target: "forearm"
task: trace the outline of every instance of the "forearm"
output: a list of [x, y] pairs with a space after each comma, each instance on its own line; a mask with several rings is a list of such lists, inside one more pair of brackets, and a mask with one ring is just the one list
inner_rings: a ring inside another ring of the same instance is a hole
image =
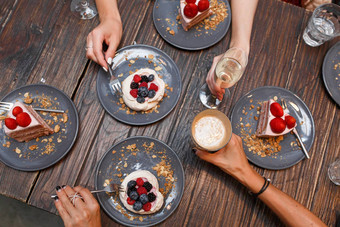
[[231, 38], [230, 47], [239, 47], [245, 50], [248, 55], [250, 48], [250, 40], [253, 22], [254, 17], [258, 1], [259, 0], [231, 0], [232, 22], [232, 31]]
[[117, 20], [120, 22], [121, 22], [120, 14], [118, 9], [117, 0], [96, 0], [96, 6], [99, 13], [99, 17], [100, 21], [102, 21], [106, 19], [110, 19]]
[[[307, 209], [288, 195], [281, 191], [271, 184], [270, 184], [268, 188], [258, 197], [261, 200], [280, 218], [282, 222], [289, 226], [325, 226], [325, 224], [317, 217]], [[264, 183], [263, 177], [259, 175], [256, 171], [251, 168], [247, 168], [247, 169], [240, 171], [232, 176], [254, 193], [259, 192]]]

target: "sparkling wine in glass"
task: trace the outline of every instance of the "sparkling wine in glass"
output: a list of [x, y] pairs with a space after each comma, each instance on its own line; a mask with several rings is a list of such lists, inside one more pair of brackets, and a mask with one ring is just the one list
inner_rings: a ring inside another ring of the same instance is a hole
[[95, 4], [93, 1], [94, 0], [72, 0], [71, 5], [71, 11], [73, 14], [81, 19], [91, 19], [97, 15], [98, 14], [97, 11]]
[[[230, 94], [228, 88], [233, 86], [242, 76], [244, 71], [247, 64], [247, 56], [244, 50], [236, 47], [229, 49], [217, 64], [215, 69], [215, 73], [214, 78], [217, 85], [222, 88], [227, 89], [223, 98], [224, 99], [228, 98]], [[213, 95], [211, 93], [207, 84], [205, 84], [201, 87], [200, 94], [200, 99], [203, 104], [204, 105], [209, 108], [216, 108], [220, 104], [220, 100], [219, 100]]]

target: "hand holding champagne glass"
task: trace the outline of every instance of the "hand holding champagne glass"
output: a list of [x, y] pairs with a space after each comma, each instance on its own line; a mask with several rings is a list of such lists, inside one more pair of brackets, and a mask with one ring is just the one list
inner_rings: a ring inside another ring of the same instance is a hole
[[[227, 89], [226, 90], [224, 99], [230, 95], [228, 88], [234, 85], [242, 76], [246, 66], [248, 62], [248, 58], [246, 52], [242, 49], [237, 47], [233, 47], [226, 52], [221, 58], [216, 65], [214, 72], [214, 79], [213, 83], [215, 83], [218, 87]], [[209, 108], [216, 108], [220, 104], [221, 100], [218, 100], [216, 96], [212, 95], [207, 84], [204, 84], [201, 89], [200, 94], [200, 99], [203, 104]]]

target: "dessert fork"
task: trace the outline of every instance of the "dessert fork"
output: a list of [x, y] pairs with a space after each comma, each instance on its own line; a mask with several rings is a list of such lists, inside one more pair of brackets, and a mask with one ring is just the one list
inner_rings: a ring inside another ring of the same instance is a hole
[[[301, 139], [301, 138], [296, 129], [296, 128], [295, 126], [293, 130], [292, 130], [294, 134], [297, 138], [299, 142], [303, 152], [306, 158], [309, 159], [310, 157]], [[281, 103], [282, 107], [284, 110], [287, 109], [287, 105], [284, 99], [281, 99]]]
[[[124, 192], [124, 190], [122, 186], [118, 184], [114, 183], [111, 183], [105, 187], [101, 190], [97, 190], [91, 191], [92, 194], [95, 193], [105, 192], [108, 193], [120, 192]], [[55, 199], [56, 196], [57, 198], [57, 195], [51, 195], [51, 198], [54, 199]], [[67, 197], [72, 198], [76, 195], [70, 195]], [[80, 196], [78, 196], [78, 198], [83, 198]], [[79, 195], [77, 192], [75, 193]]]
[[[4, 110], [8, 111], [12, 108], [14, 104], [9, 102], [0, 102], [0, 110]], [[31, 107], [35, 110], [40, 111], [51, 112], [62, 113], [66, 112], [64, 110], [60, 110], [46, 109], [34, 107]]]
[[122, 93], [121, 84], [117, 77], [114, 76], [112, 68], [113, 62], [111, 62], [111, 64], [108, 62], [107, 62], [110, 75], [111, 76], [109, 85], [111, 89], [112, 89], [114, 93], [119, 95], [120, 97]]

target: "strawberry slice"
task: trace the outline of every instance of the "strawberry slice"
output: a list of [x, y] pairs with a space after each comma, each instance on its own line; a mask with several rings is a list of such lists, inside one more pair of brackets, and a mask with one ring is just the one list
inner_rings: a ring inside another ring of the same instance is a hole
[[209, 7], [209, 1], [207, 0], [200, 0], [198, 3], [198, 11], [201, 12], [202, 12], [208, 9]]
[[137, 83], [139, 83], [141, 81], [141, 77], [138, 75], [134, 75], [133, 81]]
[[196, 4], [192, 3], [188, 3], [184, 8], [184, 15], [189, 18], [191, 18], [195, 17], [198, 13], [198, 6]]
[[12, 113], [14, 116], [17, 116], [18, 114], [23, 112], [22, 108], [19, 106], [17, 106], [13, 108]]
[[136, 201], [131, 199], [129, 196], [127, 199], [127, 202], [129, 205], [133, 205]]
[[289, 115], [287, 115], [286, 117], [285, 115], [285, 120], [288, 128], [290, 129], [295, 127], [296, 123], [296, 119], [293, 117]]
[[186, 3], [194, 3], [195, 5], [196, 1], [197, 0], [186, 0]]
[[143, 205], [144, 212], [145, 211], [149, 211], [151, 208], [151, 204], [152, 203], [148, 202], [147, 203]]
[[270, 111], [272, 114], [273, 115], [276, 117], [282, 117], [284, 113], [284, 112], [280, 104], [276, 102], [275, 102], [271, 104], [270, 107]]
[[148, 87], [148, 84], [146, 82], [142, 82], [139, 86], [140, 87]]
[[285, 130], [286, 126], [286, 122], [281, 118], [277, 117], [273, 119], [270, 122], [270, 126], [273, 132], [276, 133], [281, 133]]
[[138, 89], [134, 89], [130, 90], [131, 97], [132, 96], [135, 98], [137, 98], [138, 94]]
[[5, 124], [7, 128], [12, 130], [16, 129], [17, 125], [17, 123], [15, 119], [11, 118], [6, 118], [5, 120]]
[[152, 83], [151, 82], [149, 89], [150, 90], [155, 90], [157, 93], [158, 89], [158, 86], [156, 84]]
[[24, 112], [20, 113], [19, 113], [16, 118], [16, 121], [19, 126], [23, 127], [27, 127], [31, 122], [31, 118], [28, 113]]

